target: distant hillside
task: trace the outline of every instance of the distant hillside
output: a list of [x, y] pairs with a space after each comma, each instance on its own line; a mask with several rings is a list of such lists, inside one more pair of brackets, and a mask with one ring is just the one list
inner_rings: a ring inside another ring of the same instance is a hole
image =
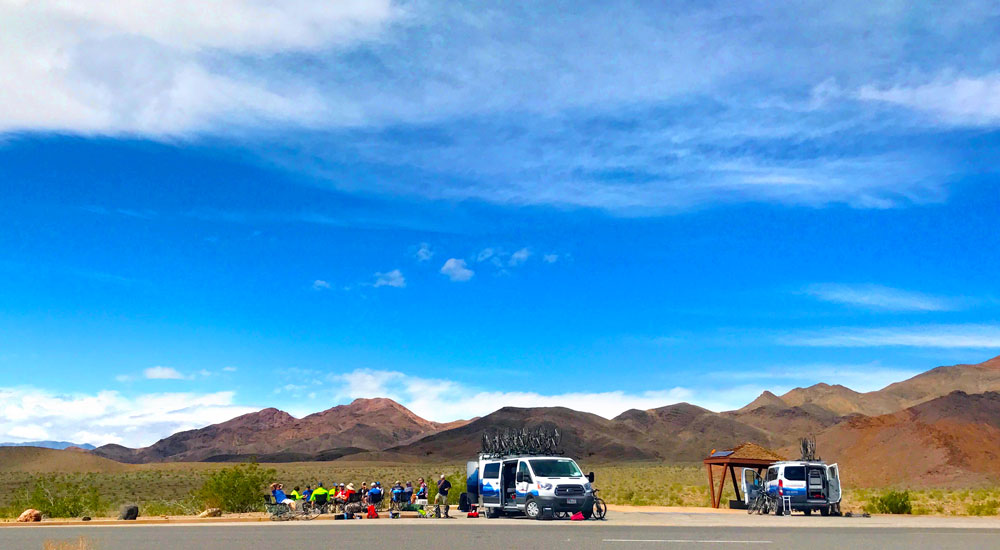
[[811, 408], [813, 412], [821, 410], [840, 416], [856, 415], [876, 416], [895, 412], [946, 395], [954, 391], [961, 391], [972, 394], [990, 391], [1000, 391], [1000, 356], [982, 363], [971, 365], [966, 364], [938, 367], [903, 381], [892, 384], [878, 391], [860, 393], [840, 385], [821, 383], [804, 388], [796, 388], [779, 397], [767, 391], [750, 404], [736, 412], [747, 412], [762, 406]]
[[285, 461], [331, 460], [357, 452], [382, 449], [410, 442], [454, 424], [444, 425], [425, 420], [390, 399], [358, 399], [347, 405], [342, 405], [298, 419], [278, 409], [270, 408], [244, 415], [222, 423], [174, 434], [146, 448], [130, 449], [117, 445], [107, 445], [94, 450], [94, 454], [122, 462], [137, 463], [172, 461], [241, 461], [255, 456], [258, 460]]
[[849, 483], [865, 486], [880, 486], [904, 484], [910, 487], [983, 484], [1000, 480], [1000, 393], [969, 394], [957, 391], [895, 413], [873, 417], [855, 417], [830, 428], [816, 436], [819, 453], [823, 458], [841, 463], [843, 475]]
[[70, 447], [74, 447], [85, 450], [91, 450], [95, 449], [95, 446], [86, 443], [82, 444], [60, 441], [33, 441], [31, 442], [16, 443], [10, 442], [4, 443], [0, 443], [0, 447], [36, 447], [62, 450]]
[[95, 472], [110, 473], [126, 471], [129, 466], [115, 461], [92, 455], [91, 453], [69, 450], [61, 450], [37, 447], [1, 447], [0, 452], [0, 472], [59, 473]]
[[860, 393], [840, 385], [823, 383], [777, 395], [766, 392], [742, 409], [718, 413], [685, 403], [646, 410], [629, 410], [612, 419], [561, 407], [539, 408], [504, 407], [482, 418], [445, 424], [426, 421], [391, 399], [362, 399], [299, 419], [277, 409], [266, 409], [201, 429], [177, 433], [141, 450], [106, 444], [92, 453], [122, 462], [140, 463], [181, 461], [230, 462], [254, 457], [265, 462], [335, 460], [350, 461], [383, 460], [400, 462], [469, 460], [479, 451], [483, 433], [507, 427], [557, 427], [563, 435], [562, 448], [567, 455], [590, 461], [662, 461], [672, 463], [698, 463], [711, 449], [728, 448], [748, 441], [781, 450], [788, 456], [798, 456], [797, 440], [806, 435], [817, 435], [820, 456], [841, 463], [848, 484], [878, 486], [889, 484], [926, 485], [970, 484], [1000, 478], [1000, 357], [979, 364], [939, 367], [874, 392]]

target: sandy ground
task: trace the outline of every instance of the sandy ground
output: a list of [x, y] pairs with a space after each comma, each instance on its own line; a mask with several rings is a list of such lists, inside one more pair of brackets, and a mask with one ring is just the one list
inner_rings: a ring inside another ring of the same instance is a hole
[[[1000, 517], [958, 517], [885, 515], [862, 518], [807, 516], [799, 514], [784, 517], [749, 515], [742, 510], [715, 510], [707, 508], [660, 507], [652, 506], [643, 507], [610, 505], [606, 521], [580, 521], [581, 526], [617, 525], [622, 526], [721, 527], [836, 528], [970, 529], [1000, 529]], [[512, 522], [526, 526], [543, 526], [566, 521], [537, 522], [519, 518], [507, 518], [499, 520], [476, 519], [459, 516], [448, 519], [427, 519], [408, 514], [394, 521], [385, 515], [377, 520], [358, 520], [336, 521], [328, 514], [307, 522], [273, 522], [264, 514], [255, 514], [229, 515], [219, 518], [200, 518], [188, 516], [158, 517], [146, 517], [129, 523], [112, 518], [99, 518], [86, 522], [77, 519], [65, 520], [46, 520], [40, 523], [21, 524], [11, 521], [0, 523], [0, 528], [17, 528], [69, 526], [76, 527], [97, 526], [182, 525], [186, 526], [230, 524], [235, 525], [275, 525], [295, 523], [315, 523], [343, 525], [363, 525], [371, 527], [388, 524], [438, 525], [482, 525]]]

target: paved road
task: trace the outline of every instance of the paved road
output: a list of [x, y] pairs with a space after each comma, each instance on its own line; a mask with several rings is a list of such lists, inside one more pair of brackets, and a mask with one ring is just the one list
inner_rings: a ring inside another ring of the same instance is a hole
[[471, 523], [452, 523], [442, 521], [423, 525], [378, 523], [361, 524], [333, 522], [167, 526], [89, 527], [45, 527], [0, 529], [0, 549], [43, 549], [47, 542], [74, 542], [83, 536], [87, 544], [84, 548], [95, 550], [130, 549], [171, 550], [202, 549], [210, 550], [235, 549], [257, 550], [330, 548], [444, 550], [458, 549], [491, 550], [570, 548], [574, 550], [629, 550], [706, 548], [779, 550], [783, 549], [842, 550], [855, 548], [895, 550], [931, 550], [1000, 548], [1000, 531], [986, 529], [808, 528], [769, 527], [765, 528], [619, 526], [589, 522], [582, 524], [490, 521]]

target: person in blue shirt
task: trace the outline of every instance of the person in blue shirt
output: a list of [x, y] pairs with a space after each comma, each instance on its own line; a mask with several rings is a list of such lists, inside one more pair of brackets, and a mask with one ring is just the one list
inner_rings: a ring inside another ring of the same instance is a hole
[[296, 502], [287, 496], [283, 489], [283, 485], [275, 483], [271, 485], [271, 487], [273, 496], [276, 504], [287, 504], [292, 510], [296, 510]]
[[302, 494], [302, 499], [305, 501], [309, 501], [313, 491], [312, 492], [311, 486], [307, 486], [305, 490]]
[[383, 493], [379, 482], [373, 482], [369, 491], [369, 504], [377, 506], [381, 502], [383, 495]]

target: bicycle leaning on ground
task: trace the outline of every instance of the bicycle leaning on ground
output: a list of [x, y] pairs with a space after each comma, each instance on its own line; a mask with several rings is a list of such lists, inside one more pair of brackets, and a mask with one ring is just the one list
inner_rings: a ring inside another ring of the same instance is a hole
[[[598, 489], [593, 489], [594, 499], [593, 507], [589, 519], [602, 520], [606, 518], [607, 508], [605, 501], [597, 496]], [[570, 512], [560, 512], [555, 516], [560, 519], [570, 519]]]
[[270, 497], [266, 497], [265, 504], [265, 509], [269, 518], [273, 521], [304, 520], [311, 520], [316, 518], [321, 512], [318, 507], [314, 506], [305, 507], [303, 501], [299, 504], [304, 509], [294, 510], [287, 504], [274, 503]]

